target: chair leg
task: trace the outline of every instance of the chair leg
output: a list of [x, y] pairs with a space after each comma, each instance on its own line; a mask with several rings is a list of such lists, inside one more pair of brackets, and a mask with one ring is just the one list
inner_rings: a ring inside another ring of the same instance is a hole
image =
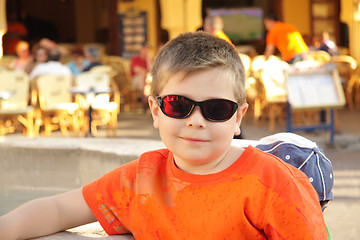
[[26, 129], [26, 135], [29, 137], [35, 137], [36, 134], [34, 130], [34, 122], [33, 113], [31, 112], [26, 114], [26, 117], [25, 117], [21, 115], [18, 116], [17, 119]]
[[345, 91], [345, 96], [349, 111], [352, 112], [354, 108], [353, 99], [352, 101], [352, 96], [351, 92]]
[[50, 136], [51, 133], [53, 129], [51, 122], [51, 120], [49, 116], [46, 116], [44, 120], [44, 136]]
[[6, 132], [4, 122], [2, 121], [0, 121], [0, 137], [3, 137], [4, 136]]

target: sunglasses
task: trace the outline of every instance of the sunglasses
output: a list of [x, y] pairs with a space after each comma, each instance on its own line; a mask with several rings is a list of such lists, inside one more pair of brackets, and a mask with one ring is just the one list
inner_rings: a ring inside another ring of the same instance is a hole
[[199, 102], [193, 100], [183, 96], [179, 95], [166, 95], [164, 96], [160, 96], [156, 98], [159, 106], [162, 111], [165, 115], [169, 117], [178, 119], [182, 119], [186, 118], [191, 115], [196, 106], [199, 106], [201, 111], [202, 115], [206, 120], [214, 122], [221, 122], [229, 120], [234, 114], [238, 108], [238, 104], [232, 101], [225, 99], [211, 99]]

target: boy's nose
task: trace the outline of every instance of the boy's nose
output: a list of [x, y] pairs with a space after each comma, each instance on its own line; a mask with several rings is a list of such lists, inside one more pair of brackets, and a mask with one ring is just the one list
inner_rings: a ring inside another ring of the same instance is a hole
[[195, 108], [189, 117], [186, 118], [187, 123], [186, 121], [187, 126], [197, 127], [204, 128], [206, 127], [206, 120], [202, 115], [201, 110], [199, 106], [196, 106]]

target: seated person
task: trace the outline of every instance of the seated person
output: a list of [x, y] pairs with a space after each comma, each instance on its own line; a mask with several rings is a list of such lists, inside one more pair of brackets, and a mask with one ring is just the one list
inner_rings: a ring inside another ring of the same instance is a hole
[[102, 63], [100, 59], [100, 51], [98, 47], [94, 45], [91, 45], [85, 49], [85, 56], [89, 62], [90, 64], [86, 67], [83, 70], [83, 72], [89, 71], [94, 67], [102, 65]]
[[132, 57], [131, 60], [130, 67], [132, 78], [133, 89], [135, 89], [138, 93], [138, 100], [142, 102], [147, 104], [147, 100], [145, 94], [144, 96], [144, 91], [146, 76], [149, 72], [151, 69], [153, 64], [153, 60], [151, 52], [149, 45], [145, 44], [141, 47], [141, 48], [138, 55]]
[[223, 39], [231, 44], [235, 47], [232, 42], [226, 34], [224, 33], [223, 28], [223, 21], [221, 17], [219, 16], [207, 16], [204, 20], [204, 31], [209, 33], [222, 39]]
[[31, 62], [26, 66], [25, 71], [26, 73], [30, 74], [30, 73], [35, 67], [36, 66], [41, 63], [47, 62], [48, 58], [48, 50], [45, 48], [39, 45], [35, 45], [33, 48], [33, 58]]
[[61, 54], [59, 50], [55, 47], [55, 48], [50, 49], [48, 53], [48, 61], [43, 63], [41, 63], [34, 67], [34, 68], [29, 75], [31, 80], [38, 76], [45, 74], [57, 74], [61, 75], [72, 76], [72, 73], [68, 66], [65, 65], [60, 62]]
[[332, 56], [338, 55], [338, 50], [336, 45], [335, 42], [330, 39], [330, 35], [328, 32], [324, 31], [325, 32], [322, 32], [321, 36], [320, 40], [321, 39], [318, 49], [324, 51], [328, 53]]
[[82, 72], [90, 63], [85, 57], [85, 55], [82, 46], [76, 46], [71, 49], [70, 53], [72, 60], [67, 64], [74, 76], [75, 76]]
[[17, 58], [11, 63], [10, 64], [10, 69], [17, 71], [25, 71], [26, 68], [28, 64], [30, 64], [33, 58], [30, 52], [29, 45], [29, 43], [25, 41], [19, 41], [16, 46], [16, 50]]

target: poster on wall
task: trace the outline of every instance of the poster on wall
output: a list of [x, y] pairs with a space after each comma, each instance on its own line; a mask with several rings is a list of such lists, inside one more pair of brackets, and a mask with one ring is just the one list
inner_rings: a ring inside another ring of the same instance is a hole
[[137, 55], [140, 49], [144, 44], [148, 42], [147, 33], [147, 13], [144, 11], [128, 10], [130, 11], [123, 12], [118, 15], [119, 27], [120, 38], [119, 39], [119, 43], [121, 55], [123, 58], [130, 59], [132, 56]]

